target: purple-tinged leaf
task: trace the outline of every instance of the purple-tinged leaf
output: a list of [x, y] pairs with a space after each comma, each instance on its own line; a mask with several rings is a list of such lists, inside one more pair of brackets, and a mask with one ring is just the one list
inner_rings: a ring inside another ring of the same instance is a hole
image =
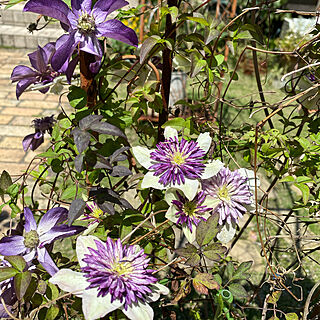
[[88, 132], [80, 130], [79, 128], [75, 128], [72, 132], [73, 137], [74, 135], [74, 140], [77, 147], [79, 153], [81, 153], [88, 147], [90, 140], [91, 135]]
[[114, 215], [115, 214], [115, 210], [113, 205], [109, 202], [105, 202], [101, 204], [98, 204], [98, 207], [105, 212], [106, 212], [111, 215]]
[[120, 177], [132, 175], [132, 173], [127, 167], [123, 166], [114, 166], [112, 172], [110, 174], [111, 176], [116, 177]]
[[99, 169], [100, 168], [109, 169], [107, 170], [112, 170], [112, 167], [108, 159], [99, 154], [95, 154], [97, 155], [97, 162], [94, 167], [95, 168]]
[[203, 254], [210, 260], [215, 261], [220, 261], [222, 257], [222, 256], [227, 250], [227, 248], [223, 246], [219, 243], [214, 243], [209, 245], [203, 250]]
[[91, 127], [89, 126], [95, 122], [99, 121], [104, 117], [101, 115], [89, 115], [79, 121], [79, 126], [81, 130], [85, 130]]
[[214, 280], [214, 278], [212, 274], [206, 273], [200, 273], [196, 275], [196, 276], [193, 280], [193, 285], [196, 291], [200, 294], [208, 294], [208, 289], [212, 290], [214, 289], [219, 290], [220, 286], [218, 282]]
[[86, 205], [85, 201], [82, 199], [76, 199], [72, 201], [69, 211], [68, 218], [68, 226], [71, 226], [74, 221], [78, 218], [84, 213], [84, 209]]
[[116, 150], [110, 157], [110, 163], [112, 163], [118, 161], [123, 161], [127, 159], [127, 156], [122, 154], [124, 152], [130, 149], [130, 147], [126, 146], [128, 147], [122, 147]]
[[220, 229], [220, 227], [218, 227], [219, 216], [220, 215], [216, 214], [211, 216], [205, 221], [201, 221], [197, 227], [196, 232], [196, 242], [197, 242], [199, 246], [203, 246], [211, 242], [212, 240], [217, 234]]
[[124, 138], [127, 139], [124, 133], [117, 127], [109, 123], [105, 122], [101, 122], [95, 121], [96, 122], [92, 122], [89, 127], [91, 130], [102, 134], [106, 134], [114, 136], [119, 136]]
[[3, 170], [0, 178], [0, 189], [4, 190], [4, 191], [13, 184], [11, 177], [7, 171], [5, 170]]
[[26, 265], [26, 263], [23, 257], [21, 256], [15, 255], [13, 256], [5, 256], [4, 259], [9, 262], [12, 266], [13, 267], [17, 270], [21, 272], [25, 269]]
[[193, 266], [194, 266], [198, 265], [200, 261], [200, 257], [198, 253], [197, 252], [197, 248], [193, 245], [187, 242], [186, 247], [177, 249], [175, 250], [177, 254], [182, 256], [183, 257], [187, 258], [186, 264]]
[[82, 154], [80, 154], [76, 156], [74, 160], [75, 166], [76, 171], [80, 173], [82, 172], [83, 168], [83, 163], [84, 155]]
[[15, 292], [17, 296], [18, 300], [22, 300], [27, 290], [32, 278], [31, 273], [30, 271], [24, 271], [26, 272], [16, 274], [16, 275], [14, 278], [14, 284]]

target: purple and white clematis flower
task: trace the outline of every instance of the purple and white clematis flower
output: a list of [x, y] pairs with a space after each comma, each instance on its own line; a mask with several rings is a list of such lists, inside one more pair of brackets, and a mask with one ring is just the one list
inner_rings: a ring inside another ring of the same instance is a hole
[[49, 86], [46, 85], [53, 82], [55, 78], [59, 77], [63, 74], [68, 72], [68, 78], [71, 78], [72, 73], [74, 68], [68, 68], [67, 64], [62, 65], [55, 71], [51, 66], [51, 59], [56, 50], [55, 43], [51, 42], [41, 48], [39, 45], [37, 50], [32, 53], [28, 54], [31, 65], [33, 69], [27, 66], [21, 65], [16, 66], [13, 70], [11, 75], [11, 79], [14, 83], [18, 81], [16, 88], [16, 95], [18, 100], [21, 95], [27, 88], [33, 84], [39, 84], [44, 86], [39, 89], [40, 93], [45, 93], [49, 90]]
[[226, 221], [229, 225], [233, 222], [237, 224], [239, 223], [239, 218], [243, 218], [243, 214], [247, 212], [247, 208], [246, 205], [252, 205], [252, 193], [250, 192], [250, 188], [247, 182], [247, 178], [243, 177], [237, 170], [232, 171], [228, 168], [222, 168], [216, 176], [202, 181], [202, 186], [204, 193], [220, 201], [214, 210], [219, 213], [219, 224], [221, 225]]
[[22, 255], [27, 263], [31, 262], [36, 257], [38, 260], [50, 275], [54, 274], [59, 270], [54, 262], [51, 258], [45, 246], [46, 245], [51, 243], [58, 239], [60, 239], [75, 235], [84, 230], [84, 227], [76, 226], [72, 226], [70, 227], [65, 224], [60, 224], [61, 222], [66, 220], [68, 215], [68, 209], [60, 207], [48, 210], [41, 219], [38, 226], [37, 225], [31, 210], [27, 206], [24, 210], [25, 225], [24, 223], [24, 236], [18, 235], [3, 237], [0, 241], [0, 254], [4, 256], [18, 255]]
[[207, 179], [218, 173], [223, 166], [222, 162], [218, 160], [214, 160], [205, 164], [204, 157], [210, 148], [212, 140], [209, 133], [201, 133], [196, 141], [188, 141], [183, 138], [179, 141], [177, 130], [167, 126], [164, 133], [165, 141], [157, 144], [156, 149], [152, 150], [139, 146], [132, 148], [132, 152], [139, 163], [149, 171], [142, 180], [141, 188], [167, 189], [171, 187], [177, 188], [183, 191], [186, 196], [190, 199], [194, 198], [198, 190], [200, 179]]
[[33, 125], [35, 129], [35, 133], [27, 135], [23, 140], [22, 142], [23, 148], [25, 152], [30, 148], [30, 150], [36, 150], [44, 141], [44, 136], [45, 132], [52, 133], [52, 129], [56, 121], [53, 117], [53, 114], [52, 116], [48, 116], [43, 118], [34, 119], [33, 121]]
[[114, 242], [111, 238], [107, 238], [106, 244], [94, 236], [78, 236], [77, 241], [76, 248], [78, 260], [81, 267], [81, 272], [76, 272], [69, 269], [62, 269], [53, 276], [49, 281], [54, 284], [58, 285], [62, 290], [72, 293], [82, 298], [82, 309], [86, 320], [93, 320], [101, 318], [113, 311], [119, 308], [129, 319], [136, 320], [149, 320], [153, 319], [153, 310], [148, 303], [159, 299], [160, 294], [169, 294], [169, 289], [162, 285], [155, 282], [158, 280], [152, 276], [153, 270], [147, 269], [149, 260], [142, 249], [138, 245], [130, 246], [122, 245], [120, 239]]
[[170, 206], [166, 214], [166, 218], [175, 223], [182, 226], [183, 232], [187, 239], [190, 243], [194, 242], [196, 237], [196, 228], [202, 219], [205, 221], [211, 216], [211, 212], [218, 202], [217, 199], [205, 195], [203, 191], [198, 192], [194, 198], [190, 200], [183, 194], [181, 190], [174, 188], [169, 188], [165, 194], [165, 200]]
[[[92, 9], [92, 0], [71, 0], [71, 9], [61, 0], [29, 0], [23, 10], [41, 14], [51, 17], [60, 21], [62, 26], [70, 34], [61, 36], [57, 41], [57, 44], [60, 43], [52, 59], [52, 65], [55, 70], [59, 70], [65, 62], [69, 60], [74, 51], [77, 47], [81, 50], [97, 56], [97, 61], [100, 61], [103, 55], [102, 48], [98, 40], [101, 37], [109, 37], [126, 43], [135, 46], [139, 45], [136, 33], [131, 28], [127, 27], [121, 22], [115, 19], [106, 20], [107, 16], [114, 11], [128, 4], [128, 2], [121, 0], [97, 0]], [[92, 67], [96, 68], [95, 63]]]

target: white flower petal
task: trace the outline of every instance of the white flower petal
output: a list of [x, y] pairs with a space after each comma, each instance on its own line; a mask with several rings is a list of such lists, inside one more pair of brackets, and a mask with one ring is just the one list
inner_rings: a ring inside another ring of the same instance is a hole
[[183, 232], [187, 239], [189, 243], [193, 243], [195, 241], [196, 237], [196, 227], [197, 226], [193, 225], [192, 232], [190, 230], [185, 223], [182, 227]]
[[197, 141], [196, 141], [201, 149], [205, 151], [205, 153], [207, 153], [211, 145], [212, 139], [210, 136], [209, 132], [205, 132], [207, 133], [201, 133], [198, 137]]
[[209, 196], [206, 196], [205, 200], [202, 205], [207, 206], [209, 208], [215, 209], [216, 207], [221, 201], [220, 199]]
[[127, 310], [125, 310], [123, 306], [121, 309], [122, 311], [129, 319], [134, 320], [152, 320], [154, 315], [153, 309], [147, 303], [143, 303], [139, 301], [138, 303], [134, 303], [128, 306]]
[[95, 229], [98, 227], [99, 223], [98, 221], [97, 221], [93, 223], [88, 225], [87, 229], [84, 231], [82, 235], [84, 236], [88, 235], [92, 232], [96, 230]]
[[87, 290], [83, 293], [82, 306], [83, 312], [86, 320], [95, 320], [103, 317], [113, 311], [120, 308], [124, 304], [119, 301], [121, 300], [116, 300], [111, 303], [111, 298], [110, 293], [103, 297], [98, 297], [98, 289], [91, 289]]
[[[247, 183], [252, 191], [255, 187], [255, 183], [254, 172], [255, 171], [244, 168], [241, 168], [237, 170], [242, 177], [246, 177], [248, 179]], [[260, 181], [258, 177], [257, 178], [257, 187], [261, 186], [260, 185]]]
[[76, 250], [78, 261], [80, 265], [80, 267], [84, 267], [87, 264], [82, 261], [85, 255], [86, 254], [90, 254], [88, 247], [90, 247], [96, 249], [95, 239], [96, 240], [101, 242], [98, 237], [93, 236], [90, 235], [86, 236], [79, 236], [77, 239], [76, 246]]
[[150, 294], [148, 294], [147, 299], [148, 301], [152, 301], [153, 302], [158, 300], [160, 296], [160, 294], [167, 295], [169, 294], [170, 290], [165, 286], [158, 283], [156, 283], [151, 286], [152, 293]]
[[176, 185], [175, 187], [178, 189], [182, 190], [187, 198], [191, 200], [194, 199], [195, 195], [197, 194], [199, 185], [199, 181], [195, 179], [189, 179], [185, 178], [185, 183], [182, 185]]
[[163, 185], [159, 183], [159, 178], [158, 176], [154, 176], [152, 171], [151, 173], [150, 170], [144, 177], [141, 184], [141, 188], [145, 189], [146, 188], [152, 188], [150, 187], [161, 190], [165, 189], [167, 188]]
[[[179, 189], [171, 187], [167, 190], [166, 189], [165, 195], [165, 199], [168, 204], [171, 205], [172, 201], [175, 200], [179, 200], [179, 199], [176, 192], [180, 190]], [[181, 194], [181, 189], [180, 192]]]
[[81, 297], [83, 292], [89, 285], [82, 273], [73, 271], [74, 270], [66, 269], [61, 269], [49, 279], [49, 282], [59, 286], [59, 288], [67, 292], [73, 293], [77, 296]]
[[223, 243], [225, 244], [232, 240], [236, 232], [236, 229], [231, 225], [227, 223], [222, 227], [222, 228], [220, 232], [217, 235], [217, 239]]
[[154, 150], [150, 150], [145, 147], [139, 146], [137, 146], [132, 148], [132, 152], [137, 161], [144, 167], [147, 169], [149, 169], [152, 164], [151, 162], [150, 153]]
[[201, 179], [206, 179], [210, 178], [218, 173], [224, 166], [224, 164], [219, 160], [212, 160], [211, 162], [207, 163], [204, 171], [201, 176]]
[[177, 130], [171, 127], [166, 127], [164, 131], [164, 135], [165, 139], [169, 139], [170, 137], [173, 138], [178, 137], [178, 133]]
[[176, 215], [175, 214], [177, 211], [175, 207], [175, 206], [171, 205], [165, 215], [167, 219], [175, 223], [176, 223], [178, 219]]

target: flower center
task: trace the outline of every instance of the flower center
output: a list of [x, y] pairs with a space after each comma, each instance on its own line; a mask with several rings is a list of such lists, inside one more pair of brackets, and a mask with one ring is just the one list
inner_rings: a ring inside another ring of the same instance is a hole
[[222, 187], [218, 189], [217, 195], [219, 198], [220, 199], [226, 201], [230, 201], [231, 199], [231, 198], [228, 191], [227, 185], [223, 185]]
[[31, 231], [25, 234], [24, 239], [24, 243], [25, 247], [32, 249], [37, 247], [39, 243], [39, 236], [36, 230], [31, 230]]
[[86, 12], [85, 12], [79, 17], [78, 22], [78, 26], [77, 24], [78, 29], [84, 33], [91, 33], [95, 31], [96, 27], [95, 21], [94, 17]]
[[91, 214], [90, 215], [95, 218], [101, 218], [99, 217], [103, 216], [104, 212], [98, 207], [94, 207], [94, 208]]
[[186, 214], [191, 217], [195, 215], [196, 207], [197, 209], [197, 204], [195, 202], [191, 201], [187, 201], [184, 205], [183, 210], [185, 213]]
[[113, 272], [117, 274], [119, 276], [127, 276], [131, 274], [134, 270], [131, 263], [129, 262], [115, 262], [112, 266], [112, 268]]
[[184, 156], [179, 152], [177, 152], [173, 155], [172, 160], [172, 164], [181, 165], [185, 163], [186, 156]]

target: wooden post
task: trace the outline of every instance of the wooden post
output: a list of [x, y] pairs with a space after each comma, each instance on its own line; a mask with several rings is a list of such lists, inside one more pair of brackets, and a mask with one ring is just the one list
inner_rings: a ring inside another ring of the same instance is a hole
[[91, 72], [89, 67], [91, 63], [95, 62], [95, 56], [86, 52], [80, 50], [80, 85], [82, 89], [86, 91], [87, 95], [87, 106], [88, 108], [92, 108], [96, 105], [97, 99], [97, 89], [96, 84], [94, 80], [95, 74]]
[[[161, 127], [168, 119], [169, 112], [168, 111], [168, 105], [169, 101], [171, 80], [172, 70], [172, 50], [165, 48], [163, 51], [163, 65], [161, 85], [161, 91], [163, 104], [163, 108], [159, 115], [158, 130], [158, 142], [164, 140], [164, 131]], [[176, 35], [175, 29], [177, 24], [172, 23], [171, 15], [167, 13], [166, 20], [166, 24], [165, 35], [170, 39], [175, 41]], [[170, 7], [178, 5], [178, 0], [168, 0], [168, 6]]]

